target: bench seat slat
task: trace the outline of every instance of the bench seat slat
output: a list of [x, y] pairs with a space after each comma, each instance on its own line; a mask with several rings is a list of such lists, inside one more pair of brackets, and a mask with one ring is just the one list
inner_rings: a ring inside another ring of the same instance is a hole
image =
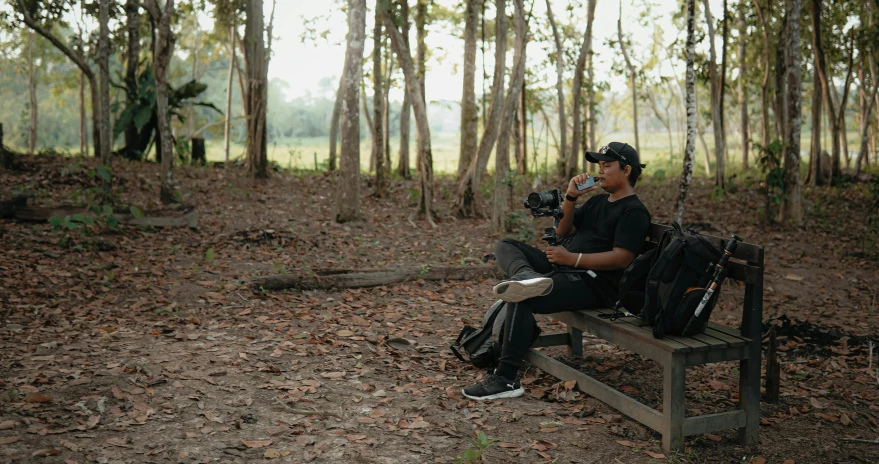
[[565, 312], [552, 314], [551, 317], [564, 323], [585, 331], [625, 349], [631, 350], [655, 360], [665, 357], [661, 353], [684, 352], [692, 351], [691, 347], [672, 340], [658, 340], [653, 338], [652, 333], [629, 324], [614, 324], [600, 318], [592, 311], [579, 311], [575, 312]]
[[[694, 339], [687, 337], [666, 336], [665, 339], [675, 341], [683, 345], [689, 346], [692, 351], [702, 351], [711, 349], [711, 345], [699, 340]], [[632, 316], [628, 316], [626, 317], [621, 317], [617, 319], [618, 322], [632, 325], [646, 332], [651, 337], [653, 337], [653, 331], [652, 327], [646, 325], [640, 317]], [[608, 314], [613, 313], [613, 310], [607, 309], [600, 309], [596, 311], [602, 314]]]
[[747, 343], [751, 341], [750, 338], [742, 334], [740, 330], [720, 324], [712, 322], [710, 322], [708, 326], [710, 330], [722, 333], [732, 338], [736, 338], [746, 342]]

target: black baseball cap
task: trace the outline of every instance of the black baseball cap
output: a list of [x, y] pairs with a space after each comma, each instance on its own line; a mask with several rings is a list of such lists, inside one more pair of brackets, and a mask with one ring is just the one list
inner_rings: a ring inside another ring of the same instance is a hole
[[640, 171], [647, 166], [640, 163], [639, 154], [633, 147], [626, 143], [616, 142], [612, 142], [607, 145], [600, 147], [597, 152], [586, 151], [585, 156], [586, 160], [593, 163], [598, 163], [601, 161], [609, 162], [614, 161], [620, 161], [622, 168], [626, 165], [632, 166], [633, 170]]

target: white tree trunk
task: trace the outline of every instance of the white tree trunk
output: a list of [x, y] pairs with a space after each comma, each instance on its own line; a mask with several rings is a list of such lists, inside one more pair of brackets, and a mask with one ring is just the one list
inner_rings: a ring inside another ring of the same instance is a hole
[[362, 78], [362, 65], [365, 37], [365, 21], [366, 7], [365, 0], [348, 0], [348, 33], [342, 81], [343, 85], [340, 96], [342, 100], [341, 115], [341, 143], [340, 170], [337, 184], [343, 188], [336, 188], [336, 211], [335, 218], [338, 223], [358, 220], [361, 214], [360, 205], [360, 85]]
[[688, 191], [692, 178], [696, 137], [695, 75], [695, 0], [686, 0], [686, 16], [687, 30], [686, 53], [686, 98], [687, 120], [687, 137], [684, 160], [678, 195], [675, 207], [674, 218], [675, 222], [682, 223]]

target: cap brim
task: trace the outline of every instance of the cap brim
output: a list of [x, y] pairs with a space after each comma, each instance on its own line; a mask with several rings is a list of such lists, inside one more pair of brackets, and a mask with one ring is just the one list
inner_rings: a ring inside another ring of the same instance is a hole
[[609, 162], [612, 161], [616, 161], [617, 159], [613, 157], [608, 155], [595, 152], [591, 152], [587, 151], [585, 155], [586, 160], [592, 163], [598, 163], [601, 161]]

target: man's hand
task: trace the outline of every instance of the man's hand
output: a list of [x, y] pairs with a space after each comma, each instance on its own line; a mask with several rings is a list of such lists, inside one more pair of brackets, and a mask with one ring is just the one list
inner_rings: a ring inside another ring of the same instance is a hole
[[[578, 197], [582, 195], [593, 191], [598, 188], [597, 184], [594, 186], [581, 191], [577, 189], [577, 185], [581, 185], [585, 183], [588, 178], [592, 177], [587, 173], [582, 173], [572, 178], [569, 183], [566, 193], [574, 197]], [[596, 182], [599, 180], [596, 178]]]
[[565, 266], [572, 266], [575, 264], [577, 255], [560, 246], [547, 247], [546, 254], [548, 260], [552, 263]]

